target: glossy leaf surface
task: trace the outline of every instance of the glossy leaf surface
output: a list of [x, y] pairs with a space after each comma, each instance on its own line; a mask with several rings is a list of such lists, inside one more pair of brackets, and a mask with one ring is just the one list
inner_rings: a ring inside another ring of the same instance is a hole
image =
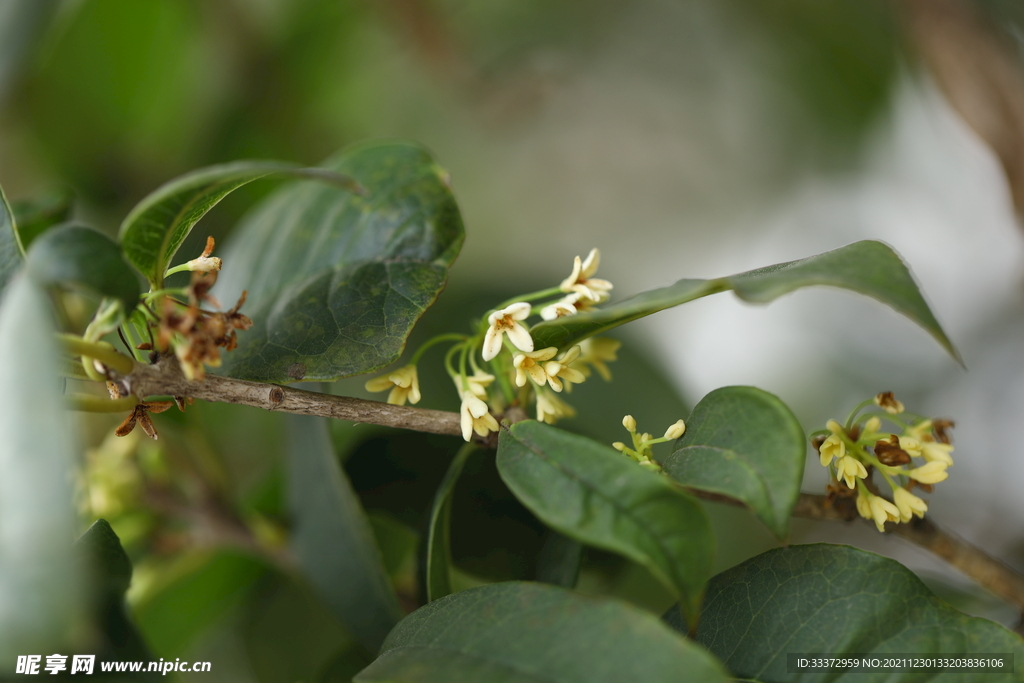
[[661, 475], [643, 469], [637, 463], [608, 447], [539, 422], [525, 421], [501, 430], [497, 459], [498, 468], [502, 478], [519, 500], [547, 525], [578, 541], [619, 553], [643, 565], [668, 588], [681, 598], [687, 613], [695, 615], [711, 568], [713, 543], [709, 522], [699, 503]]
[[248, 289], [245, 312], [255, 321], [253, 328], [239, 335], [239, 347], [225, 358], [224, 374], [247, 379], [278, 382], [312, 379], [328, 380], [373, 371], [398, 359], [412, 326], [445, 286], [448, 270], [463, 242], [463, 225], [444, 172], [424, 149], [410, 143], [378, 142], [353, 146], [325, 164], [331, 169], [355, 178], [367, 192], [362, 196], [320, 183], [293, 184], [274, 194], [234, 231], [216, 294], [227, 303]]
[[453, 459], [436, 493], [431, 510], [428, 533], [426, 581], [428, 603], [451, 593], [451, 548], [450, 533], [452, 498], [455, 486], [468, 458], [476, 448], [473, 444], [467, 444], [461, 448]]
[[301, 572], [320, 595], [336, 619], [371, 652], [375, 652], [401, 616], [399, 604], [388, 578], [369, 523], [356, 495], [336, 459], [324, 418], [288, 415], [287, 448], [288, 502], [292, 519], [291, 546]]
[[959, 362], [959, 355], [930, 310], [910, 272], [899, 256], [888, 245], [875, 241], [861, 241], [818, 255], [712, 280], [684, 279], [666, 287], [642, 293], [592, 312], [565, 317], [536, 325], [530, 330], [537, 348], [552, 346], [562, 348], [588, 337], [631, 321], [714, 293], [731, 290], [741, 299], [755, 303], [767, 303], [786, 293], [808, 286], [823, 285], [843, 288], [872, 297], [901, 313], [924, 328]]
[[37, 199], [13, 202], [10, 207], [15, 219], [15, 232], [23, 253], [27, 252], [36, 238], [50, 228], [70, 220], [73, 207], [74, 195], [70, 190], [59, 190], [47, 194]]
[[49, 230], [35, 241], [27, 256], [27, 272], [41, 286], [60, 286], [89, 291], [101, 296], [116, 298], [121, 301], [126, 312], [133, 310], [138, 300], [140, 291], [138, 279], [129, 265], [123, 258], [117, 245], [102, 233], [82, 225], [68, 224]]
[[992, 622], [962, 614], [936, 598], [912, 572], [891, 559], [846, 546], [818, 544], [772, 550], [714, 577], [709, 585], [696, 640], [722, 659], [736, 676], [772, 683], [827, 680], [874, 681], [1004, 681], [1019, 680], [1019, 674], [952, 672], [936, 674], [882, 672], [839, 675], [835, 672], [794, 674], [787, 672], [787, 653], [831, 653], [834, 657], [850, 653], [911, 653], [918, 655], [953, 653], [1015, 653], [1018, 667], [1024, 652], [1024, 643], [1017, 635]]
[[357, 682], [422, 683], [619, 683], [623, 681], [723, 683], [729, 679], [718, 662], [701, 648], [679, 637], [647, 613], [622, 602], [585, 597], [557, 587], [540, 584], [509, 582], [473, 588], [428, 604], [404, 619], [388, 637], [377, 660], [356, 677]]
[[162, 185], [136, 205], [123, 222], [120, 229], [120, 241], [127, 259], [143, 273], [156, 290], [162, 285], [164, 273], [173, 257], [193, 227], [203, 216], [232, 191], [250, 182], [272, 175], [286, 175], [344, 181], [335, 174], [320, 169], [302, 168], [295, 164], [272, 161], [239, 161], [207, 167], [191, 172]]
[[788, 533], [790, 516], [799, 496], [807, 447], [801, 425], [786, 405], [773, 395], [753, 387], [724, 387], [708, 394], [697, 405], [686, 422], [686, 433], [676, 442], [674, 452], [662, 462], [664, 471], [677, 482], [690, 488], [722, 494], [743, 501], [777, 537], [784, 538]]

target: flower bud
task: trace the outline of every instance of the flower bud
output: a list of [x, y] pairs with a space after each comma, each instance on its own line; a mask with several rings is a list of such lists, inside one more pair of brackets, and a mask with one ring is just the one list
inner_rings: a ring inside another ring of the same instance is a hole
[[678, 439], [685, 433], [685, 426], [684, 421], [681, 419], [669, 427], [664, 434], [664, 438], [669, 439]]
[[632, 415], [626, 415], [622, 420], [622, 426], [632, 433], [636, 431], [636, 422]]

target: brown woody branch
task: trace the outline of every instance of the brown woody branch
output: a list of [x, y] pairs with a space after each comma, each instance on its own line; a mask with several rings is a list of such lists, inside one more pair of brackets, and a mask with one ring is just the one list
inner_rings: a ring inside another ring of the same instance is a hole
[[[121, 380], [127, 389], [141, 399], [157, 395], [186, 396], [214, 402], [225, 402], [282, 412], [319, 416], [430, 433], [456, 436], [461, 434], [459, 414], [314, 392], [289, 387], [209, 375], [201, 381], [189, 381], [182, 374], [174, 358], [165, 358], [153, 365], [138, 365], [131, 374]], [[1024, 577], [997, 559], [959, 537], [938, 527], [929, 518], [915, 519], [911, 523], [892, 525], [891, 532], [935, 554], [994, 593], [1024, 611]], [[814, 519], [851, 522], [859, 517], [849, 500], [830, 501], [823, 495], [801, 494], [794, 511], [794, 516]], [[720, 494], [691, 490], [694, 495], [705, 500], [743, 507], [743, 502]], [[512, 422], [526, 418], [520, 411], [508, 416]]]

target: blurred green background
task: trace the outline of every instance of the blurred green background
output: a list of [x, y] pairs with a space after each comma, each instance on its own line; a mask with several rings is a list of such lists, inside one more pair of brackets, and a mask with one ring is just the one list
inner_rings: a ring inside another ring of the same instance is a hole
[[[315, 164], [350, 142], [377, 137], [411, 138], [427, 145], [451, 175], [468, 234], [448, 289], [413, 338], [456, 327], [509, 295], [549, 286], [567, 275], [574, 257], [600, 246], [603, 271], [621, 296], [686, 277], [716, 276], [816, 253], [863, 237], [883, 238], [906, 257], [974, 373], [962, 375], [925, 336], [875, 304], [833, 293], [804, 294], [762, 311], [716, 297], [626, 329], [613, 385], [591, 380], [569, 397], [581, 415], [564, 425], [608, 442], [622, 438], [620, 416], [632, 412], [644, 431], [662, 431], [710, 389], [727, 383], [757, 384], [788, 401], [809, 431], [876, 391], [893, 390], [911, 407], [958, 418], [958, 469], [932, 505], [936, 518], [1018, 566], [1024, 565], [1019, 525], [1024, 506], [998, 455], [1009, 451], [1019, 414], [1020, 240], [1016, 225], [1014, 163], [1024, 152], [1011, 134], [1024, 129], [1016, 104], [1022, 15], [1018, 4], [855, 0], [538, 1], [392, 0], [0, 0], [0, 183], [14, 202], [74, 195], [74, 215], [112, 235], [131, 206], [159, 184], [199, 166], [243, 158], [283, 159]], [[114, 418], [81, 420], [87, 444], [78, 495], [83, 529], [100, 515], [110, 521], [136, 564], [129, 602], [149, 648], [159, 657], [212, 661], [218, 681], [346, 681], [369, 657], [333, 619], [313, 592], [274, 563], [288, 526], [281, 495], [281, 417], [231, 405], [198, 405], [157, 417], [160, 442], [111, 438]], [[422, 603], [420, 556], [429, 502], [459, 442], [337, 422], [332, 428], [337, 452], [371, 516], [389, 570], [407, 609]], [[500, 482], [490, 454], [478, 453], [464, 472], [454, 503], [453, 549], [462, 584], [536, 576], [536, 554], [552, 539]], [[899, 557], [962, 609], [1013, 624], [1013, 612], [928, 557], [870, 529], [797, 521], [793, 539], [850, 542]], [[641, 569], [610, 555], [588, 551], [580, 589], [621, 596], [658, 611], [668, 599]], [[717, 568], [724, 569], [775, 544], [766, 530], [743, 511], [710, 505], [718, 541]], [[264, 181], [241, 188], [203, 219], [179, 253], [198, 254], [208, 234], [225, 241], [241, 215], [276, 185]], [[458, 407], [433, 353], [421, 369], [425, 407]], [[960, 74], [935, 55], [971, 55], [972, 39], [991, 49]], [[332, 384], [334, 393], [365, 396], [360, 378]], [[814, 464], [804, 490], [821, 492], [826, 478]], [[1010, 102], [996, 112], [993, 91]]]

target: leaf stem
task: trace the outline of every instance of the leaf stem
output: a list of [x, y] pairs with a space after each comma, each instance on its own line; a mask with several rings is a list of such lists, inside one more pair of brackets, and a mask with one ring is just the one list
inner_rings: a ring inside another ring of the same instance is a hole
[[[90, 342], [80, 337], [64, 333], [58, 333], [57, 337], [69, 353], [87, 358], [95, 359], [122, 375], [126, 375], [132, 372], [135, 364], [133, 360], [117, 351], [113, 346], [105, 342]], [[83, 364], [88, 374], [89, 368]]]
[[419, 347], [410, 360], [409, 364], [416, 365], [424, 353], [430, 348], [440, 343], [447, 341], [464, 341], [468, 338], [466, 334], [451, 333], [436, 336], [430, 339]]
[[70, 394], [65, 397], [71, 410], [100, 413], [122, 413], [130, 410], [140, 403], [138, 396], [131, 395], [117, 399], [109, 399], [87, 394]]

